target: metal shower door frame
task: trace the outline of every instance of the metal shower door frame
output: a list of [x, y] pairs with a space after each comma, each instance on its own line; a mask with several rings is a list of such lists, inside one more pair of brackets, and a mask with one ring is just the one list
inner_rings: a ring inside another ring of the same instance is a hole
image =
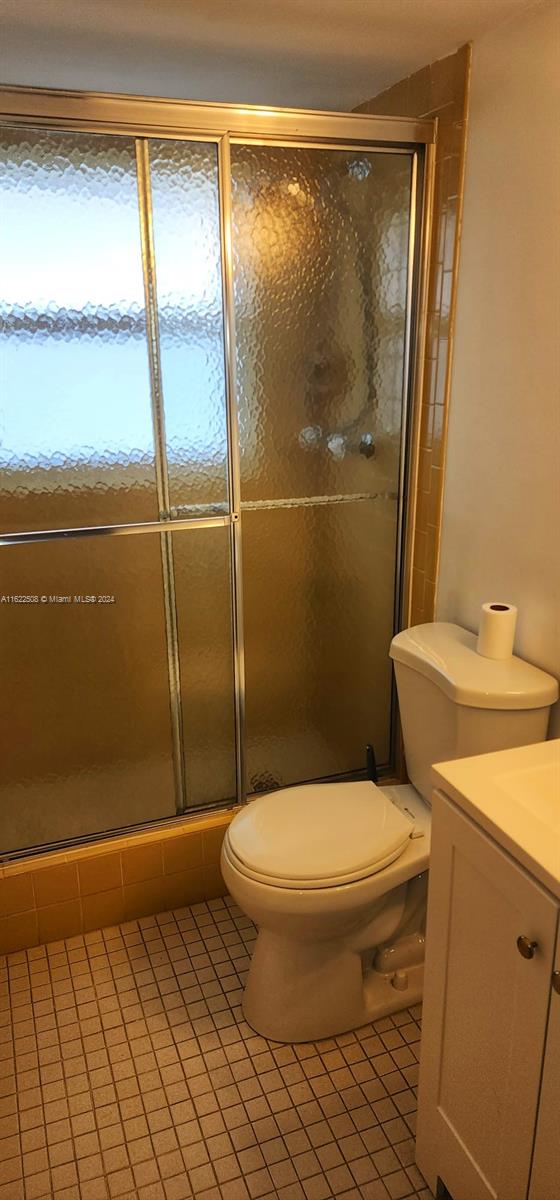
[[[380, 117], [363, 114], [211, 104], [111, 94], [71, 92], [6, 86], [0, 88], [0, 125], [109, 134], [135, 138], [156, 468], [159, 521], [137, 524], [0, 534], [0, 545], [88, 536], [117, 536], [159, 532], [161, 540], [177, 814], [197, 811], [189, 806], [186, 791], [172, 533], [229, 525], [235, 721], [236, 803], [246, 801], [245, 754], [245, 684], [242, 577], [241, 487], [236, 384], [236, 354], [231, 205], [231, 143], [240, 143], [407, 154], [411, 158], [412, 174], [402, 411], [394, 624], [396, 630], [409, 622], [412, 568], [412, 537], [416, 491], [424, 342], [427, 314], [427, 269], [430, 245], [436, 122], [424, 119]], [[217, 146], [227, 439], [228, 514], [172, 520], [170, 513], [166, 456], [150, 186], [148, 141], [152, 138], [213, 143]], [[393, 695], [391, 727], [394, 760], [396, 745]]]

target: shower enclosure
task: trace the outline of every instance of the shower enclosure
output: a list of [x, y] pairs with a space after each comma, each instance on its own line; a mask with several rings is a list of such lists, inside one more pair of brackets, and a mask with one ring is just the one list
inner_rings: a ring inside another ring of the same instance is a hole
[[366, 743], [373, 743], [380, 766], [390, 770], [394, 749], [389, 641], [401, 617], [420, 269], [426, 231], [431, 123], [10, 89], [0, 91], [0, 654], [1, 666], [0, 855], [97, 835], [241, 800], [257, 790], [363, 772]]

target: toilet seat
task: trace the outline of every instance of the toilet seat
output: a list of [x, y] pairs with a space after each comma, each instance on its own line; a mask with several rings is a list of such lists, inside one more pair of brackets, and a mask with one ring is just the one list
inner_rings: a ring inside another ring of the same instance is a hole
[[242, 874], [271, 886], [298, 889], [329, 888], [357, 881], [379, 872], [402, 854], [414, 832], [414, 824], [375, 784], [368, 782], [305, 785], [286, 789], [255, 799], [234, 819], [227, 833], [228, 852], [235, 866]]

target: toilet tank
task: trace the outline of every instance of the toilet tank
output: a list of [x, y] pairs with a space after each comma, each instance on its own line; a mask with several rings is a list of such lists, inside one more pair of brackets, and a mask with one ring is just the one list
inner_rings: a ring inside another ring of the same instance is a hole
[[394, 663], [407, 769], [411, 782], [427, 801], [432, 796], [431, 765], [435, 763], [542, 741], [546, 738], [550, 707], [558, 697], [558, 683], [552, 676], [514, 656], [506, 660], [494, 660], [479, 655], [476, 650], [477, 636], [451, 623], [432, 623], [413, 627], [395, 635], [389, 652]]

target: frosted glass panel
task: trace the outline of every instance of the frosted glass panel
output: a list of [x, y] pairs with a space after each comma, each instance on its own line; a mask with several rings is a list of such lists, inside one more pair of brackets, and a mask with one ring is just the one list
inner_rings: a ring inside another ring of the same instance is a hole
[[157, 519], [148, 363], [146, 341], [134, 146], [131, 140], [94, 135], [3, 129], [0, 135], [0, 354], [2, 377], [0, 412], [1, 527], [6, 530], [48, 528]]
[[222, 527], [192, 532], [176, 532], [173, 536], [173, 548], [179, 643], [187, 798], [188, 806], [210, 805], [236, 797], [233, 660], [231, 618], [229, 530]]
[[247, 758], [249, 791], [352, 771], [364, 767], [366, 743], [373, 742], [380, 763], [389, 760], [391, 670], [388, 649], [392, 634], [395, 539], [395, 503], [390, 501], [359, 502], [248, 512], [243, 517], [244, 601], [245, 613]]
[[396, 491], [398, 478], [405, 337], [411, 168], [409, 156], [313, 149], [233, 145], [232, 150], [234, 250], [238, 398], [240, 413], [242, 492], [244, 500]]
[[391, 670], [388, 654], [393, 628], [405, 348], [411, 189], [411, 156], [330, 149], [236, 145], [232, 146], [234, 284], [241, 457], [246, 676], [248, 788], [255, 790], [364, 769], [366, 743], [373, 742], [380, 764], [390, 759]]
[[152, 202], [167, 452], [172, 516], [181, 517], [203, 511], [224, 511], [227, 500], [227, 433], [225, 395], [217, 151], [216, 144], [163, 141], [151, 142], [150, 147]]
[[[91, 538], [7, 547], [2, 550], [2, 595], [46, 596], [45, 602], [0, 604], [0, 626], [2, 765], [0, 784], [0, 847], [3, 852], [31, 845], [80, 836], [172, 815], [175, 811], [165, 627], [161, 581], [160, 537]], [[109, 603], [78, 601], [77, 597], [114, 596]]]
[[0, 410], [1, 528], [32, 529], [155, 520], [157, 513], [152, 442], [149, 367], [147, 361], [134, 146], [132, 140], [84, 134], [2, 130], [0, 136], [0, 352], [2, 379]]

